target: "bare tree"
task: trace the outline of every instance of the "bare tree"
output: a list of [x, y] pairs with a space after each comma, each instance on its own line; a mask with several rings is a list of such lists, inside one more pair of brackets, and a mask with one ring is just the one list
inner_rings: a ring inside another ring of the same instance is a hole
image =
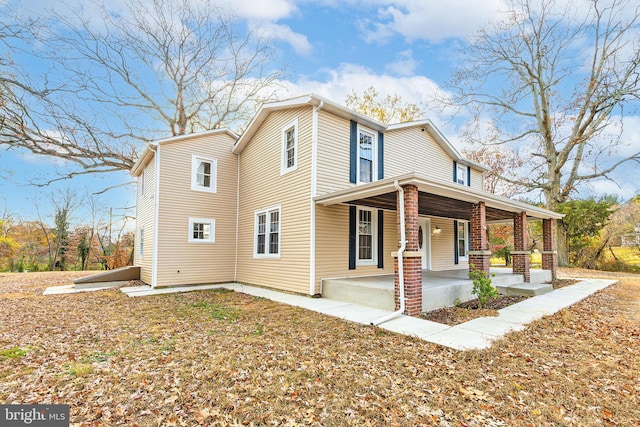
[[640, 160], [640, 152], [625, 156], [618, 154], [624, 107], [635, 103], [640, 95], [639, 74], [640, 53], [636, 30], [639, 11], [625, 0], [588, 0], [588, 11], [570, 1], [564, 8], [552, 0], [512, 0], [511, 8], [505, 20], [479, 32], [464, 49], [462, 67], [455, 73], [450, 86], [452, 97], [440, 101], [472, 110], [477, 128], [489, 126], [497, 131], [488, 133], [484, 143], [490, 145], [509, 145], [523, 157], [525, 168], [501, 171], [498, 177], [507, 182], [542, 194], [547, 207], [551, 209], [568, 200], [579, 184], [599, 178], [606, 178], [623, 163]]
[[283, 70], [269, 68], [273, 54], [268, 40], [243, 30], [235, 19], [211, 3], [188, 0], [129, 0], [125, 12], [115, 15], [102, 6], [99, 23], [75, 10], [53, 13], [51, 21], [31, 37], [49, 49], [40, 58], [52, 68], [44, 76], [62, 76], [56, 81], [43, 80], [39, 88], [28, 82], [12, 85], [9, 99], [0, 106], [5, 123], [0, 127], [0, 144], [28, 149], [34, 153], [59, 157], [74, 163], [80, 168], [65, 176], [88, 173], [127, 170], [132, 166], [142, 143], [153, 139], [226, 126], [241, 127], [259, 103], [274, 98], [275, 85]]

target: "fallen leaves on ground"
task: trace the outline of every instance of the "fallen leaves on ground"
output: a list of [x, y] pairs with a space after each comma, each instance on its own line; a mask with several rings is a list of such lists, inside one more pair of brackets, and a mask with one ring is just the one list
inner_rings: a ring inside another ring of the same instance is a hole
[[640, 425], [640, 328], [639, 324], [640, 278], [633, 275], [575, 305], [529, 325], [525, 331], [511, 333], [487, 350], [460, 352], [367, 326], [359, 325], [239, 293], [206, 291], [130, 298], [116, 290], [44, 297], [42, 292], [46, 286], [66, 284], [79, 273], [0, 274], [0, 403], [70, 404], [72, 426], [194, 426], [198, 425], [367, 426], [449, 426]]

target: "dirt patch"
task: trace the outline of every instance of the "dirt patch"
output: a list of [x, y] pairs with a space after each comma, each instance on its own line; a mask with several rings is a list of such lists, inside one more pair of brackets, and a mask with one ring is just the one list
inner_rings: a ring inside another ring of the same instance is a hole
[[424, 313], [422, 313], [420, 317], [428, 320], [453, 326], [481, 317], [494, 317], [499, 315], [498, 310], [529, 298], [525, 296], [501, 296], [490, 301], [481, 310], [478, 306], [478, 300], [476, 299], [463, 303], [459, 304], [454, 307], [443, 308]]

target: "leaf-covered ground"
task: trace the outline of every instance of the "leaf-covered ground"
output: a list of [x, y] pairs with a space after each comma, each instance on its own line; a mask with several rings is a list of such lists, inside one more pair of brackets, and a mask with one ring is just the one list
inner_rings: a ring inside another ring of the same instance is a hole
[[640, 425], [640, 277], [634, 275], [570, 308], [531, 324], [525, 331], [512, 333], [488, 350], [460, 352], [366, 326], [362, 326], [242, 294], [206, 291], [135, 298], [113, 291], [42, 297], [44, 287], [65, 283], [80, 273], [0, 274], [0, 403], [62, 403], [71, 405], [72, 425], [94, 426], [299, 425], [328, 426], [437, 426]]

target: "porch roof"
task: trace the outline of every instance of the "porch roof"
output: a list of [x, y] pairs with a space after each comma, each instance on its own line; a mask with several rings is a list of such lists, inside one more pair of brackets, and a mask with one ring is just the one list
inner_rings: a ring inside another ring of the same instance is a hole
[[401, 186], [408, 185], [415, 185], [419, 191], [419, 214], [448, 218], [453, 218], [470, 220], [472, 205], [484, 200], [486, 207], [486, 218], [488, 222], [500, 222], [513, 219], [513, 213], [526, 212], [528, 217], [534, 219], [561, 219], [564, 215], [542, 208], [454, 183], [430, 179], [415, 172], [352, 187], [315, 197], [315, 203], [326, 206], [338, 204], [355, 204], [390, 210], [397, 210], [395, 181]]

